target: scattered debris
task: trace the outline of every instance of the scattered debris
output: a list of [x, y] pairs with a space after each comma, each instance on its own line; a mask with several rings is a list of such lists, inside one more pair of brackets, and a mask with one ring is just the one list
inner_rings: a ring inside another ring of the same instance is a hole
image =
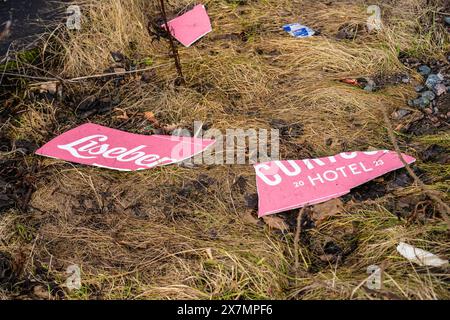
[[125, 110], [119, 108], [115, 108], [114, 111], [118, 111], [122, 113], [118, 115], [114, 118], [121, 120], [125, 120], [125, 121], [130, 119], [130, 118]]
[[300, 24], [298, 23], [291, 23], [293, 24], [288, 24], [283, 26], [283, 30], [287, 32], [292, 36], [298, 38], [304, 38], [313, 36], [315, 33], [315, 31], [308, 27]]
[[366, 90], [364, 91], [372, 92], [377, 90], [377, 84], [372, 79], [368, 78], [360, 78], [354, 79], [350, 78], [340, 79], [341, 82]]
[[422, 266], [441, 267], [448, 266], [449, 263], [448, 260], [444, 260], [433, 254], [429, 252], [415, 247], [401, 241], [397, 247], [397, 251], [404, 257], [410, 261]]
[[[334, 229], [353, 228], [352, 222], [347, 225], [345, 219], [343, 224], [338, 215], [344, 212], [342, 199], [334, 198], [349, 191], [354, 186], [391, 170], [402, 167], [397, 158], [392, 157], [386, 160], [385, 155], [375, 152], [367, 152], [361, 157], [356, 153], [351, 152], [332, 157], [294, 161], [280, 161], [273, 173], [269, 170], [274, 168], [271, 163], [256, 165], [259, 198], [257, 194], [249, 194], [252, 184], [247, 181], [246, 175], [236, 175], [232, 185], [231, 202], [221, 203], [224, 207], [234, 205], [233, 198], [237, 193], [240, 197], [244, 196], [247, 210], [243, 210], [239, 217], [243, 222], [252, 225], [261, 225], [267, 224], [269, 228], [279, 230], [283, 232], [293, 230], [296, 225], [291, 223], [293, 216], [299, 211], [291, 208], [311, 204], [305, 211], [304, 216], [299, 215], [297, 227], [299, 234], [296, 241], [303, 243], [301, 248], [293, 248], [298, 257], [301, 252], [305, 266], [296, 269], [307, 269], [307, 273], [319, 265], [327, 265], [331, 263], [340, 263], [345, 256], [354, 250], [354, 243], [362, 238], [355, 232], [346, 232], [341, 236], [335, 236], [334, 232], [338, 230], [327, 230], [327, 228]], [[157, 142], [147, 143], [154, 137], [133, 135], [104, 127], [92, 125], [73, 129], [81, 131], [78, 137], [72, 130], [52, 140], [36, 153], [48, 156], [118, 170], [134, 170], [145, 169], [144, 166], [153, 167], [157, 159], [162, 160], [163, 156], [172, 157], [173, 153], [156, 152], [161, 155], [148, 154], [139, 142], [145, 143], [153, 154], [158, 146], [169, 149], [175, 148], [173, 144], [181, 141], [186, 142], [185, 138], [173, 141], [174, 137], [163, 137]], [[136, 217], [142, 217], [152, 227], [153, 220], [160, 219], [159, 213], [164, 217], [168, 212], [173, 218], [177, 215], [171, 211], [189, 212], [186, 216], [194, 219], [180, 226], [184, 226], [193, 222], [195, 223], [188, 228], [197, 231], [193, 237], [199, 235], [196, 243], [204, 237], [209, 240], [217, 240], [223, 231], [224, 235], [228, 230], [211, 224], [205, 228], [200, 224], [195, 224], [198, 220], [196, 209], [192, 209], [192, 204], [201, 210], [212, 208], [200, 205], [208, 202], [208, 198], [201, 204], [199, 198], [220, 184], [217, 180], [205, 174], [201, 174], [195, 179], [185, 179], [182, 183], [175, 182], [170, 189], [164, 189], [164, 194], [144, 194], [143, 198], [148, 199], [148, 203], [130, 204], [120, 193], [121, 189], [112, 187], [107, 198], [103, 193], [98, 187], [103, 188], [100, 183], [92, 186], [93, 191], [100, 199], [98, 207], [93, 207], [87, 216], [95, 216], [89, 224], [83, 227], [89, 228], [95, 224], [95, 230], [102, 230], [113, 233], [113, 240], [119, 244], [125, 243], [121, 237], [129, 236], [128, 230], [122, 230], [121, 226], [116, 226], [104, 221], [111, 218], [106, 213], [113, 211], [108, 203], [119, 202], [116, 208], [129, 207], [128, 211], [133, 211]], [[98, 91], [98, 95], [89, 97], [79, 104], [76, 98], [71, 106], [77, 113], [70, 111], [72, 117], [65, 118], [60, 105], [52, 105], [50, 111], [55, 112], [47, 114], [47, 110], [43, 110], [43, 121], [39, 117], [33, 118], [32, 127], [36, 126], [40, 131], [56, 132], [82, 119], [95, 115], [113, 111], [113, 117], [106, 116], [103, 121], [109, 124], [126, 123], [129, 129], [136, 125], [135, 120], [148, 127], [156, 127], [158, 131], [151, 129], [159, 134], [173, 133], [175, 135], [182, 131], [176, 131], [181, 126], [174, 124], [168, 125], [160, 124], [157, 118], [153, 112], [142, 112], [141, 106], [133, 104], [134, 95], [129, 99], [122, 100], [124, 109], [117, 108], [119, 96], [106, 96], [102, 95], [104, 91]], [[448, 99], [444, 97], [449, 83], [445, 78], [449, 74], [431, 65], [426, 65], [417, 60], [411, 63], [417, 64], [418, 71], [424, 78], [424, 85], [416, 85], [417, 99], [412, 100], [409, 108], [400, 107], [391, 116], [398, 120], [415, 118], [418, 113], [422, 118], [416, 122], [426, 119], [435, 124], [443, 122], [449, 117], [448, 108], [445, 104]], [[297, 119], [304, 119], [295, 114], [295, 121], [286, 116], [286, 121], [275, 118], [287, 112], [280, 108], [278, 115], [261, 112], [251, 103], [248, 113], [253, 118], [270, 123], [272, 127], [280, 130], [280, 134], [283, 139], [283, 148], [287, 145], [289, 150], [294, 157], [286, 157], [296, 159], [301, 155], [323, 152], [323, 149], [313, 149], [314, 145], [306, 141], [311, 132], [310, 124], [306, 121], [304, 127]], [[33, 176], [26, 174], [27, 168], [19, 166], [19, 162], [14, 158], [10, 160], [0, 160], [1, 168], [0, 173], [7, 175], [0, 178], [0, 214], [4, 210], [14, 207], [19, 199], [24, 198], [30, 189], [25, 189], [21, 184], [31, 185]], [[167, 33], [172, 40], [171, 34], [187, 47], [211, 31], [211, 23], [204, 6], [200, 5], [170, 22]], [[400, 186], [405, 186], [411, 183], [410, 177], [402, 170], [395, 178], [390, 179], [378, 178], [361, 186], [355, 193], [355, 198], [360, 200], [375, 199]], [[122, 90], [119, 85], [124, 84], [127, 79], [132, 78], [124, 76], [135, 66], [130, 66], [130, 59], [118, 51], [112, 51], [109, 58], [115, 62], [110, 69], [111, 74], [107, 78], [108, 85], [120, 89], [122, 95], [128, 93], [128, 85]], [[407, 75], [395, 74], [391, 78], [371, 77], [342, 79], [341, 82], [354, 86], [369, 92], [375, 92], [387, 84], [410, 83], [412, 79]], [[422, 214], [426, 216], [435, 214], [436, 210], [432, 203], [424, 197], [414, 195], [406, 197], [401, 193], [398, 208], [404, 212], [410, 212], [412, 217]], [[236, 85], [236, 90], [229, 88], [221, 88], [220, 84], [207, 78], [189, 86], [185, 89], [195, 89], [200, 97], [205, 96], [215, 90], [226, 93], [222, 96], [242, 96], [242, 105], [246, 105], [250, 101], [247, 97], [251, 91], [240, 93]], [[222, 40], [224, 47], [234, 41], [238, 41], [231, 44], [239, 47], [240, 41], [249, 41], [255, 35], [264, 32], [273, 32], [249, 21], [250, 26], [246, 26], [242, 32], [228, 34], [216, 36], [217, 40]], [[438, 145], [432, 145], [424, 151], [420, 147], [421, 163], [431, 162], [439, 164], [447, 164], [449, 160], [448, 149]], [[270, 45], [267, 49], [264, 42], [259, 49], [259, 43], [250, 46], [250, 55], [256, 48], [257, 59], [271, 58], [275, 66], [282, 63], [283, 59], [276, 61], [278, 56], [282, 56], [284, 51], [281, 45], [273, 51]], [[140, 77], [136, 76], [138, 88], [144, 87], [157, 92], [166, 85], [166, 81], [154, 81], [157, 73], [153, 70], [146, 70]], [[13, 260], [7, 254], [0, 251], [0, 287], [5, 283], [16, 285], [15, 281], [11, 280]], [[10, 143], [11, 148], [6, 147], [5, 153], [12, 157], [24, 155], [34, 152], [33, 141], [19, 140]], [[48, 288], [46, 281], [38, 281], [29, 286], [30, 295], [42, 299], [54, 299], [53, 289]], [[319, 29], [313, 30], [297, 23], [284, 26], [283, 30], [298, 38], [310, 37], [319, 33]], [[431, 259], [434, 265], [449, 263], [427, 252], [410, 246], [413, 250], [413, 258], [423, 265]], [[347, 39], [354, 39], [363, 29], [362, 25], [346, 24], [339, 29], [338, 38]], [[57, 80], [45, 83], [38, 83], [37, 90], [41, 94], [56, 95], [61, 87]], [[337, 149], [336, 144], [342, 143], [342, 149], [347, 150], [345, 144], [349, 141], [334, 132], [323, 137], [330, 149]], [[182, 240], [178, 245], [179, 240], [173, 249], [170, 242], [162, 243], [162, 252], [185, 252], [193, 246], [188, 243], [185, 247]], [[265, 212], [260, 206], [260, 213], [269, 214], [283, 210], [281, 214], [274, 216], [263, 215], [262, 221], [256, 218], [256, 209], [258, 209], [258, 199], [265, 207], [268, 202], [274, 206], [275, 210]], [[184, 123], [183, 114], [172, 115], [170, 108], [157, 115], [164, 119], [170, 119]], [[83, 203], [90, 201], [94, 203], [95, 199], [85, 199], [79, 200], [85, 208], [78, 208], [74, 215], [81, 216], [86, 216], [87, 206]], [[205, 44], [199, 44], [207, 51], [201, 52], [214, 56], [220, 53], [220, 49]], [[135, 245], [131, 241], [127, 248], [132, 249], [137, 260], [140, 250], [152, 244]], [[302, 136], [305, 130], [305, 139], [298, 143], [298, 148], [294, 148], [289, 145], [291, 138]], [[176, 159], [168, 158], [168, 163], [179, 161], [186, 155], [186, 148], [180, 148], [181, 157]], [[227, 0], [226, 2], [237, 6], [245, 4], [251, 1]], [[206, 254], [210, 260], [214, 260], [213, 252], [214, 248], [207, 247]], [[13, 131], [15, 137], [24, 137], [24, 130], [18, 126], [17, 132]], [[108, 268], [114, 269], [123, 267], [120, 260], [114, 265], [112, 260]], [[29, 206], [32, 212], [39, 216], [38, 210], [47, 211], [44, 204], [40, 209]], [[250, 8], [244, 8], [232, 13], [238, 15], [240, 19], [245, 19], [245, 15], [240, 13]], [[192, 140], [188, 147], [189, 151], [188, 157], [192, 156], [191, 148], [199, 141]], [[133, 59], [139, 55], [138, 50], [124, 50], [124, 52], [133, 52]], [[321, 225], [319, 232], [310, 232], [306, 230]], [[227, 216], [223, 222], [232, 224], [235, 219]], [[330, 218], [338, 220], [336, 224], [323, 223]], [[43, 224], [48, 217], [42, 211], [42, 220], [36, 221]], [[214, 142], [205, 143], [201, 142], [202, 151]], [[401, 243], [397, 250], [409, 251], [404, 248], [407, 244]], [[247, 113], [245, 109], [236, 107], [236, 113]], [[42, 141], [48, 135], [37, 136], [36, 141]], [[58, 269], [51, 259], [50, 266], [53, 271]], [[200, 18], [191, 12], [200, 7], [199, 14]], [[418, 250], [427, 254], [417, 259]], [[288, 16], [293, 14], [288, 10], [279, 14]], [[398, 95], [394, 94], [396, 99], [407, 91], [400, 90]], [[39, 122], [46, 122], [48, 117], [52, 125], [40, 124]], [[261, 189], [261, 181], [271, 187]], [[179, 257], [189, 259], [190, 253], [186, 253]], [[168, 231], [170, 236], [170, 228], [161, 228], [162, 233]], [[446, 112], [447, 118], [435, 120]], [[357, 140], [357, 144], [365, 145], [366, 141]], [[219, 195], [218, 198], [228, 198], [229, 194]], [[32, 265], [34, 270], [35, 263], [43, 257], [37, 257]], [[338, 282], [336, 292], [346, 291], [340, 288]], [[414, 162], [413, 158], [405, 156], [408, 162]], [[136, 126], [135, 132], [143, 132], [140, 127]], [[42, 170], [40, 175], [45, 177], [48, 172]], [[304, 249], [311, 251], [303, 258]], [[179, 210], [183, 205], [189, 202], [191, 206], [185, 205], [184, 210]], [[89, 94], [95, 93], [94, 88], [89, 88]], [[276, 185], [278, 180], [282, 180], [283, 186]], [[246, 48], [238, 48], [238, 52], [245, 52]], [[220, 14], [215, 23], [221, 23], [221, 18]], [[145, 86], [142, 82], [149, 83], [153, 82], [151, 86]], [[33, 161], [34, 157], [26, 157], [29, 162]], [[159, 20], [158, 27], [166, 25]], [[386, 209], [390, 211], [391, 198]], [[236, 209], [241, 209], [243, 203], [239, 203]], [[364, 232], [371, 229], [363, 225]], [[54, 261], [63, 260], [61, 256], [57, 257]], [[359, 227], [359, 221], [354, 221], [354, 225]], [[51, 270], [47, 269], [44, 273], [51, 274]], [[372, 139], [367, 139], [367, 143], [373, 143]], [[303, 199], [304, 194], [312, 198]], [[89, 287], [89, 296], [92, 297], [91, 288]], [[107, 205], [102, 209], [100, 202]], [[357, 116], [354, 122], [358, 124], [359, 120]], [[165, 207], [166, 203], [170, 205], [167, 211]], [[158, 206], [164, 206], [160, 213]], [[204, 30], [200, 31], [199, 21]], [[59, 248], [56, 240], [54, 248]], [[51, 246], [50, 251], [58, 251]], [[309, 76], [301, 74], [299, 78]], [[223, 179], [220, 172], [218, 179]], [[40, 185], [46, 180], [39, 180]], [[250, 76], [247, 81], [253, 82]], [[307, 292], [308, 288], [299, 291]], [[159, 52], [155, 57], [159, 60]], [[396, 193], [395, 202], [399, 198]], [[75, 95], [79, 92], [74, 88]], [[288, 93], [287, 99], [292, 99]], [[260, 253], [260, 247], [255, 253]], [[217, 188], [218, 194], [222, 189]], [[319, 283], [318, 290], [323, 284]], [[288, 77], [282, 81], [289, 81]], [[168, 102], [173, 101], [171, 96]], [[358, 139], [361, 131], [358, 130]], [[182, 19], [190, 21], [185, 23]], [[193, 29], [197, 35], [192, 34]], [[142, 232], [143, 236], [149, 234]], [[231, 28], [226, 28], [230, 33]], [[275, 31], [276, 35], [281, 30]], [[326, 238], [321, 237], [326, 233]], [[139, 108], [135, 113], [135, 107]], [[200, 116], [204, 111], [200, 110]], [[189, 13], [193, 15], [188, 18]], [[181, 90], [181, 94], [186, 93]], [[415, 130], [413, 125], [411, 130]], [[33, 224], [35, 218], [33, 214]], [[147, 210], [148, 206], [152, 209]], [[99, 259], [104, 258], [100, 255]]]
[[151, 123], [151, 124], [157, 126], [155, 127], [160, 127], [159, 122], [156, 118], [153, 112], [144, 112], [144, 118]]
[[355, 79], [351, 78], [344, 78], [346, 79], [341, 79], [340, 82], [348, 84], [365, 90], [369, 92], [377, 91], [377, 87], [376, 82], [369, 78], [359, 78]]
[[375, 30], [378, 31], [382, 30], [383, 27], [381, 15], [381, 10], [379, 6], [375, 5], [369, 5], [367, 9], [367, 13], [370, 14], [370, 15], [367, 21], [367, 28], [369, 32], [369, 33]]
[[[196, 5], [193, 9], [174, 19], [168, 22], [168, 26], [171, 34], [176, 39], [185, 46], [188, 47], [210, 32], [212, 31], [211, 22], [204, 5]], [[160, 25], [165, 28], [164, 24]]]
[[396, 111], [391, 115], [393, 119], [398, 120], [399, 120], [405, 117], [410, 114], [411, 114], [411, 111], [407, 109], [400, 109]]
[[348, 84], [365, 90], [369, 92], [374, 92], [379, 90], [389, 85], [405, 84], [411, 82], [410, 78], [407, 74], [401, 73], [395, 73], [397, 74], [382, 75], [378, 75], [371, 77], [347, 78], [341, 79], [340, 82]]
[[360, 84], [360, 81], [365, 79], [362, 78], [356, 79], [348, 78], [344, 78], [346, 79], [341, 79], [340, 82], [341, 82], [355, 86], [360, 87], [362, 88], [363, 86], [364, 85]]

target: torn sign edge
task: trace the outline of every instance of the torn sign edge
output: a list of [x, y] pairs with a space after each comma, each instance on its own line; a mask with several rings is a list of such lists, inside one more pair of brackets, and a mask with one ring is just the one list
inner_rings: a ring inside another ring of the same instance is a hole
[[[262, 218], [262, 217], [300, 208], [325, 202], [332, 199], [337, 198], [350, 193], [352, 189], [359, 186], [369, 182], [386, 174], [403, 168], [406, 166], [404, 164], [400, 164], [396, 166], [391, 170], [382, 174], [373, 177], [372, 179], [360, 184], [358, 184], [349, 189], [342, 192], [331, 194], [325, 197], [320, 197], [312, 199], [306, 203], [298, 205], [293, 205], [270, 211], [266, 212], [263, 215], [260, 211], [261, 205], [261, 201], [262, 197], [258, 186], [257, 179], [256, 181], [256, 185], [258, 197], [258, 218]], [[256, 166], [263, 164], [267, 164], [273, 161], [268, 161], [270, 162], [257, 163], [253, 165], [256, 173]], [[417, 161], [414, 157], [411, 162], [406, 161], [409, 165]], [[295, 160], [293, 161], [314, 160], [312, 159], [301, 159], [299, 160]], [[401, 153], [402, 157], [404, 161], [405, 154]], [[379, 150], [382, 151], [389, 151], [387, 150]], [[400, 156], [399, 159], [402, 163]]]
[[[167, 27], [169, 27], [169, 32], [173, 38], [174, 38], [180, 43], [187, 48], [191, 47], [192, 45], [211, 32], [212, 32], [212, 27], [211, 20], [207, 12], [205, 5], [201, 4], [199, 4], [195, 6], [190, 10], [186, 12], [181, 15], [174, 18], [167, 22], [167, 25], [164, 23], [159, 26], [167, 30]], [[188, 44], [186, 44], [179, 40], [174, 33], [173, 29], [170, 25], [173, 21], [182, 17], [191, 11], [195, 10], [199, 6], [203, 7], [204, 10], [209, 20], [209, 30], [204, 33], [200, 35]]]

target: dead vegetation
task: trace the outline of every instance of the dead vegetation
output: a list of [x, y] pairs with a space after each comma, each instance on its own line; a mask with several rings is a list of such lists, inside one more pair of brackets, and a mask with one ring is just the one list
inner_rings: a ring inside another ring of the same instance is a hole
[[[1, 185], [8, 200], [0, 215], [0, 298], [114, 299], [449, 299], [448, 270], [416, 267], [397, 254], [395, 247], [402, 240], [446, 258], [450, 253], [449, 232], [433, 201], [423, 196], [420, 188], [401, 169], [358, 188], [336, 205], [306, 209], [299, 221], [301, 231], [296, 237], [298, 209], [275, 217], [279, 220], [269, 223], [257, 220], [251, 201], [255, 186], [252, 166], [165, 167], [137, 173], [119, 173], [34, 156], [33, 150], [55, 136], [86, 121], [147, 135], [159, 130], [142, 113], [151, 111], [161, 127], [192, 127], [193, 121], [203, 121], [210, 129], [282, 127], [281, 157], [288, 160], [331, 155], [348, 150], [393, 149], [383, 118], [383, 109], [389, 114], [407, 106], [406, 101], [415, 94], [412, 84], [389, 80], [378, 92], [369, 92], [341, 83], [339, 79], [369, 76], [387, 79], [407, 73], [415, 84], [421, 81], [421, 75], [400, 61], [401, 54], [427, 61], [447, 59], [448, 35], [441, 24], [428, 21], [444, 8], [439, 1], [382, 1], [384, 31], [372, 34], [365, 30], [367, 2], [361, 1], [258, 1], [206, 0], [214, 31], [190, 48], [178, 47], [186, 84], [176, 85], [177, 72], [166, 39], [153, 39], [147, 28], [149, 20], [160, 18], [157, 1], [125, 0], [83, 1], [83, 31], [51, 33], [41, 52], [43, 66], [63, 80], [101, 74], [121, 68], [127, 72], [143, 68], [147, 71], [61, 82], [61, 97], [24, 90], [4, 96], [1, 112]], [[414, 170], [424, 182], [446, 199], [449, 188], [449, 160], [443, 158], [449, 147], [448, 122], [417, 134], [395, 130], [401, 149], [419, 159]], [[321, 32], [319, 36], [301, 40], [289, 37], [279, 27], [298, 20]], [[368, 265], [381, 265], [384, 271], [384, 287], [377, 292], [364, 287]], [[65, 286], [67, 266], [75, 264], [82, 269], [82, 289], [69, 292]], [[188, 0], [172, 0], [166, 11], [173, 16], [195, 3]], [[50, 76], [37, 70], [22, 69], [23, 74]], [[410, 107], [412, 116], [422, 113]], [[391, 118], [395, 128], [402, 122]], [[29, 86], [23, 79], [21, 89]]]

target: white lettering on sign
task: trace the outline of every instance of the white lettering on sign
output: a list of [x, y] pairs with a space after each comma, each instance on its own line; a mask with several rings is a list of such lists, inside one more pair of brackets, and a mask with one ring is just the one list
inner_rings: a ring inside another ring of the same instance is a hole
[[101, 156], [108, 159], [115, 159], [120, 162], [133, 162], [137, 165], [143, 167], [151, 168], [160, 164], [167, 164], [176, 162], [176, 160], [168, 157], [159, 158], [161, 156], [154, 154], [146, 154], [142, 149], [146, 148], [146, 145], [140, 145], [130, 149], [123, 147], [112, 147], [107, 143], [101, 144], [102, 142], [106, 142], [109, 138], [105, 135], [92, 135], [77, 140], [67, 144], [57, 146], [58, 148], [69, 152], [73, 156], [80, 159], [95, 159]]

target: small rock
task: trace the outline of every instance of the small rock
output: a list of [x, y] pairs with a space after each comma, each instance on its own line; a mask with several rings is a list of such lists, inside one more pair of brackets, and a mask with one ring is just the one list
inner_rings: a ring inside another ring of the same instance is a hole
[[426, 91], [422, 93], [422, 97], [428, 99], [430, 101], [434, 100], [436, 98], [436, 94], [435, 96], [434, 92], [430, 91]]
[[155, 79], [156, 74], [154, 70], [148, 70], [144, 72], [143, 73], [141, 77], [141, 81], [147, 83], [148, 83]]
[[121, 53], [117, 51], [112, 51], [110, 52], [113, 59], [116, 63], [121, 62], [122, 62], [126, 59], [124, 55]]
[[418, 68], [418, 72], [423, 76], [428, 76], [431, 72], [432, 71], [430, 67], [426, 65], [422, 65]]
[[425, 97], [420, 97], [420, 98], [413, 100], [412, 99], [411, 106], [416, 107], [423, 108], [427, 107], [430, 103], [431, 101]]
[[55, 95], [57, 92], [58, 82], [54, 81], [49, 81], [51, 82], [48, 82], [41, 84], [39, 88], [41, 94], [42, 93], [48, 93], [52, 95]]
[[370, 79], [368, 79], [367, 82], [366, 86], [364, 88], [365, 91], [372, 92], [376, 90], [376, 86], [377, 86], [375, 82], [376, 81], [374, 81]]
[[436, 95], [440, 96], [446, 93], [447, 92], [447, 88], [444, 84], [440, 83], [438, 84], [434, 87], [434, 91], [436, 94]]
[[[13, 206], [14, 206], [14, 199], [7, 195], [2, 192], [0, 194], [0, 211], [7, 209]], [[1, 273], [0, 275], [1, 277]]]
[[282, 231], [287, 231], [289, 230], [289, 226], [281, 217], [272, 215], [273, 216], [266, 216], [262, 217], [263, 221], [272, 229], [276, 229]]
[[444, 22], [448, 25], [450, 26], [450, 16], [446, 16], [445, 18], [444, 16]]
[[93, 95], [92, 95], [85, 98], [81, 101], [77, 107], [77, 110], [80, 111], [85, 111], [89, 110], [93, 107], [97, 100], [97, 98]]
[[184, 128], [176, 128], [172, 133], [173, 136], [184, 137], [190, 137], [192, 136], [189, 130]]
[[439, 123], [439, 119], [436, 117], [430, 117], [431, 122], [435, 123]]
[[113, 69], [114, 73], [121, 74], [122, 74], [126, 73], [126, 69], [124, 68], [115, 68]]
[[51, 294], [45, 287], [41, 285], [38, 285], [33, 288], [33, 293], [38, 299], [43, 300], [49, 300], [54, 298]]
[[418, 92], [418, 93], [423, 91], [424, 89], [425, 91], [425, 86], [421, 85], [419, 85], [415, 87], [415, 91]]
[[441, 83], [444, 79], [444, 77], [440, 74], [430, 74], [427, 79], [425, 84], [429, 89], [433, 90], [437, 84]]
[[247, 185], [247, 180], [244, 176], [240, 175], [235, 179], [233, 183], [233, 187], [237, 188], [241, 193], [244, 193], [246, 191]]
[[401, 80], [402, 82], [406, 84], [410, 83], [411, 80], [409, 76], [404, 76]]
[[188, 158], [187, 160], [180, 162], [178, 165], [181, 167], [190, 169], [195, 168], [195, 164], [191, 161], [190, 162]]
[[411, 113], [411, 111], [407, 109], [400, 109], [398, 110], [392, 114], [392, 118], [398, 120], [402, 119], [403, 118], [409, 114]]
[[258, 207], [258, 196], [255, 192], [254, 194], [248, 194], [244, 196], [245, 202], [246, 207], [250, 209], [257, 209]]
[[24, 154], [30, 154], [34, 152], [34, 151], [38, 149], [38, 145], [35, 143], [31, 141], [25, 140], [16, 140], [14, 144], [15, 144], [17, 151], [19, 151], [23, 153]]

